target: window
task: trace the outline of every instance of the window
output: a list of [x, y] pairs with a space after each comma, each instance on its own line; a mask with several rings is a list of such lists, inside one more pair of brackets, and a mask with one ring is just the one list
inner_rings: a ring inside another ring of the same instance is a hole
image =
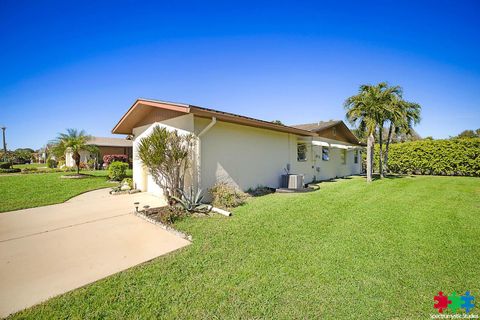
[[357, 164], [358, 162], [358, 157], [359, 156], [358, 152], [359, 154], [358, 150], [355, 150], [354, 153], [354, 163]]
[[327, 147], [322, 147], [322, 160], [327, 161], [329, 160], [329, 148]]
[[337, 132], [336, 127], [334, 127], [333, 126], [332, 131], [333, 136], [336, 136]]
[[298, 143], [297, 146], [297, 161], [306, 161], [307, 159], [307, 147], [305, 143]]
[[346, 149], [342, 149], [341, 156], [342, 164], [344, 164], [345, 166], [346, 162], [347, 155], [347, 151]]

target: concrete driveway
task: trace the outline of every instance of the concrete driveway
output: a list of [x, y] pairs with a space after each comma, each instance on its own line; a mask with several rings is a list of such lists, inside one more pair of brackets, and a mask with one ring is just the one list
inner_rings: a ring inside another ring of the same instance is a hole
[[83, 194], [62, 204], [8, 212], [0, 214], [0, 317], [4, 317], [11, 313], [24, 309], [54, 296], [82, 286], [180, 248], [186, 246], [189, 242], [133, 215], [133, 202], [140, 201], [140, 206], [147, 205], [154, 206], [165, 205], [160, 199], [145, 193], [112, 196], [108, 194], [108, 189], [102, 189]]

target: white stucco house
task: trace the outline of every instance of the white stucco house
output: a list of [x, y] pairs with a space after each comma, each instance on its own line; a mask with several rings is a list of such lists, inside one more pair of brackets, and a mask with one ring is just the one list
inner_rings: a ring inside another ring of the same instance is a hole
[[136, 146], [141, 138], [147, 136], [155, 126], [160, 126], [183, 133], [193, 133], [197, 139], [193, 183], [204, 190], [211, 188], [217, 182], [226, 182], [243, 190], [259, 186], [280, 187], [282, 174], [288, 169], [290, 173], [303, 175], [305, 183], [357, 174], [361, 173], [361, 147], [359, 141], [342, 121], [331, 121], [291, 126], [287, 126], [230, 113], [186, 104], [144, 99], [138, 99], [130, 108], [113, 129], [111, 133], [131, 135], [133, 139], [133, 180], [138, 189], [157, 194], [163, 193], [142, 165], [136, 154]]

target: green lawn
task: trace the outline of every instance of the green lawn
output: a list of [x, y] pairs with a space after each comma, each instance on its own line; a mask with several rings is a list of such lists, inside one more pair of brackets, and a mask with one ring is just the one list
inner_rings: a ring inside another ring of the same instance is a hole
[[[459, 177], [407, 177], [387, 179], [367, 185], [362, 178], [345, 179], [337, 182], [322, 183], [319, 191], [303, 194], [277, 194], [251, 199], [248, 204], [236, 209], [233, 217], [193, 218], [179, 222], [176, 227], [191, 234], [195, 239], [191, 246], [59, 297], [14, 316], [18, 318], [43, 319], [78, 318], [174, 318], [229, 319], [233, 318], [306, 319], [324, 318], [333, 319], [399, 319], [426, 318], [435, 313], [433, 297], [441, 290], [446, 293], [470, 291], [480, 300], [480, 179]], [[476, 307], [472, 312], [477, 315], [480, 311]]]
[[95, 171], [90, 172], [84, 172], [93, 176], [85, 179], [61, 179], [60, 176], [66, 173], [51, 173], [21, 174], [4, 176], [0, 176], [0, 212], [40, 206], [59, 203], [63, 202], [81, 193], [91, 190], [108, 187], [112, 187], [115, 185], [108, 182], [106, 177], [107, 171]]
[[34, 167], [39, 168], [45, 168], [48, 166], [44, 163], [32, 163], [30, 164], [16, 164], [11, 167], [15, 168], [19, 168], [21, 169], [26, 168], [30, 168]]

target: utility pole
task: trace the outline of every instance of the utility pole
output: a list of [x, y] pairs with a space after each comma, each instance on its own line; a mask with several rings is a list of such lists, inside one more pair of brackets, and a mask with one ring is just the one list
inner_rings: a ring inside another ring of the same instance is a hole
[[3, 132], [3, 142], [4, 156], [4, 160], [6, 163], [7, 159], [7, 153], [6, 140], [5, 135], [6, 127], [4, 126], [1, 128]]

